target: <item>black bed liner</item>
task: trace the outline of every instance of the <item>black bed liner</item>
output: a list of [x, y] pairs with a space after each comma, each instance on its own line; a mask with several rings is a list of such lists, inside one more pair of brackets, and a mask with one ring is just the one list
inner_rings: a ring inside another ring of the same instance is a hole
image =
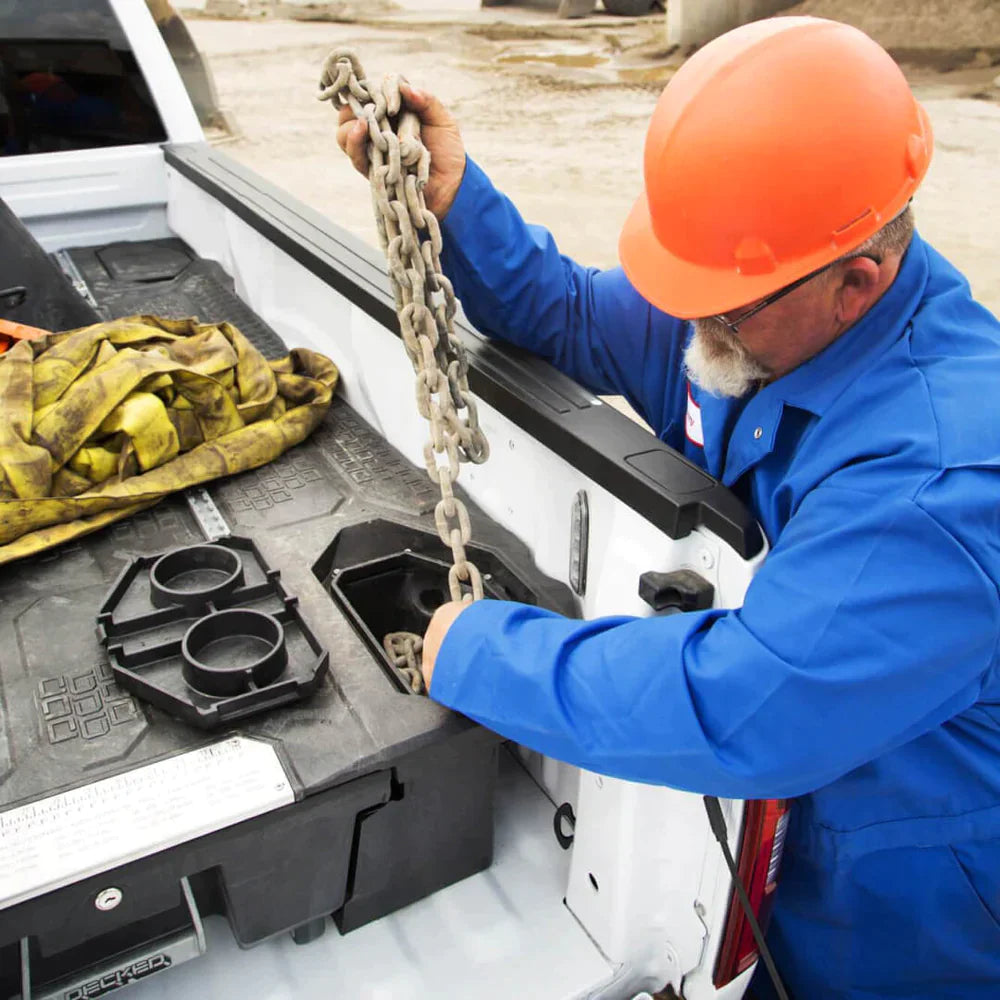
[[287, 353], [287, 348], [275, 332], [235, 294], [231, 280], [218, 262], [201, 259], [180, 239], [168, 238], [137, 243], [118, 243], [103, 247], [77, 248], [67, 252], [97, 302], [102, 319], [112, 319], [141, 313], [172, 317], [195, 317], [206, 323], [227, 321], [238, 327], [266, 358], [273, 359]]

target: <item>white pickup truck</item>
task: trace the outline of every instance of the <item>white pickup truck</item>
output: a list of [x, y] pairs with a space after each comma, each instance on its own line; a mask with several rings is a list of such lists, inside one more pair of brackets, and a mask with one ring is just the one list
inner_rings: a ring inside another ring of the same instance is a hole
[[[140, 312], [234, 322], [270, 358], [301, 345], [329, 355], [341, 369], [339, 393], [323, 425], [309, 440], [262, 469], [214, 483], [54, 551], [0, 568], [0, 999], [98, 998], [128, 985], [133, 997], [414, 998], [475, 996], [479, 1000], [667, 997], [734, 1000], [745, 993], [758, 953], [700, 796], [602, 777], [519, 748], [404, 688], [376, 640], [395, 620], [419, 631], [443, 596], [447, 562], [433, 529], [433, 488], [420, 470], [422, 437], [383, 261], [375, 251], [206, 143], [180, 77], [150, 15], [140, 0], [0, 0], [0, 317], [57, 330]], [[493, 455], [459, 480], [473, 515], [476, 562], [488, 572], [487, 591], [583, 616], [667, 613], [677, 604], [676, 571], [691, 570], [716, 606], [737, 607], [765, 547], [756, 523], [728, 491], [642, 429], [543, 362], [488, 340], [463, 323], [461, 330]], [[139, 655], [190, 618], [153, 594], [184, 574], [163, 568], [209, 548], [212, 573], [244, 572], [243, 597], [283, 606], [291, 660], [304, 655], [309, 681], [295, 697], [281, 679], [251, 700], [200, 698], [146, 680]], [[782, 804], [722, 801], [729, 842], [755, 911], [766, 918], [783, 837]]]

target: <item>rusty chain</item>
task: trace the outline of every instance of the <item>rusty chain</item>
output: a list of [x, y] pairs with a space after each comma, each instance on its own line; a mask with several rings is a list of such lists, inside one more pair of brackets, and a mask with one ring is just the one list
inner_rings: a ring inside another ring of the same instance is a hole
[[387, 633], [383, 640], [383, 647], [389, 658], [399, 671], [406, 679], [412, 691], [419, 694], [424, 692], [424, 685], [419, 658], [423, 644], [422, 637], [414, 633], [404, 632]]
[[[367, 79], [355, 52], [341, 47], [329, 53], [321, 73], [319, 99], [331, 101], [335, 108], [345, 105], [368, 126], [369, 179], [380, 244], [386, 255], [403, 343], [416, 375], [415, 390], [418, 413], [429, 422], [430, 436], [423, 450], [428, 477], [440, 487], [441, 497], [434, 510], [435, 525], [442, 542], [451, 549], [453, 562], [447, 577], [452, 601], [473, 601], [483, 597], [481, 572], [468, 558], [465, 547], [472, 537], [468, 508], [453, 490], [462, 462], [484, 463], [489, 455], [489, 445], [479, 424], [477, 406], [468, 388], [468, 361], [452, 324], [457, 305], [452, 285], [440, 267], [441, 235], [437, 218], [426, 208], [423, 193], [430, 171], [430, 153], [420, 140], [420, 117], [404, 107], [400, 91], [401, 76], [387, 75], [380, 86]], [[409, 680], [413, 691], [423, 687], [417, 658], [423, 642], [418, 635], [397, 632], [388, 634], [382, 642], [389, 657]]]

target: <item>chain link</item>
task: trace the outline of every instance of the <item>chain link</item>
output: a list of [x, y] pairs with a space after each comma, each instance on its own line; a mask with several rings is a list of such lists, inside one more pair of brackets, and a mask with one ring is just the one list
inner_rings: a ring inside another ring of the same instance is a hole
[[383, 637], [383, 646], [390, 660], [406, 679], [412, 691], [417, 694], [424, 694], [425, 687], [420, 667], [419, 655], [422, 651], [423, 639], [418, 635], [407, 632], [392, 632]]
[[[483, 598], [482, 576], [465, 551], [472, 534], [467, 506], [452, 492], [462, 462], [485, 463], [490, 451], [468, 384], [468, 363], [465, 350], [455, 333], [452, 321], [458, 304], [451, 284], [440, 264], [442, 241], [438, 219], [426, 208], [423, 192], [430, 170], [430, 155], [420, 138], [420, 117], [403, 107], [399, 75], [386, 76], [380, 87], [367, 79], [354, 51], [341, 47], [332, 51], [325, 61], [320, 80], [319, 100], [330, 100], [336, 108], [346, 105], [368, 128], [369, 178], [380, 245], [386, 254], [402, 339], [415, 373], [415, 394], [418, 413], [429, 422], [429, 439], [423, 450], [428, 477], [439, 486], [442, 495], [433, 515], [440, 539], [451, 549], [453, 563], [447, 575], [451, 600], [467, 602]], [[386, 635], [383, 644], [391, 660], [409, 680], [413, 690], [423, 687], [417, 659], [423, 642], [416, 634], [397, 632]]]

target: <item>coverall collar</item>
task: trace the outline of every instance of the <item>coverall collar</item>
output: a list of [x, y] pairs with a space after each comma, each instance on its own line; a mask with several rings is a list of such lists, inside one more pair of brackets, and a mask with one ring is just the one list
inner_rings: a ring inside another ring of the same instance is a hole
[[929, 273], [926, 244], [915, 233], [894, 281], [871, 310], [857, 323], [810, 360], [748, 398], [737, 400], [701, 396], [701, 404], [705, 430], [704, 451], [710, 471], [731, 487], [748, 471], [769, 456], [775, 448], [785, 409], [790, 406], [821, 417], [840, 395], [864, 373], [886, 349], [903, 335], [924, 293]]
[[902, 260], [896, 278], [877, 303], [854, 325], [813, 358], [762, 390], [761, 395], [772, 393], [784, 402], [822, 417], [826, 410], [888, 346], [902, 336], [924, 294], [929, 274], [926, 246], [918, 234], [914, 233], [913, 239]]

